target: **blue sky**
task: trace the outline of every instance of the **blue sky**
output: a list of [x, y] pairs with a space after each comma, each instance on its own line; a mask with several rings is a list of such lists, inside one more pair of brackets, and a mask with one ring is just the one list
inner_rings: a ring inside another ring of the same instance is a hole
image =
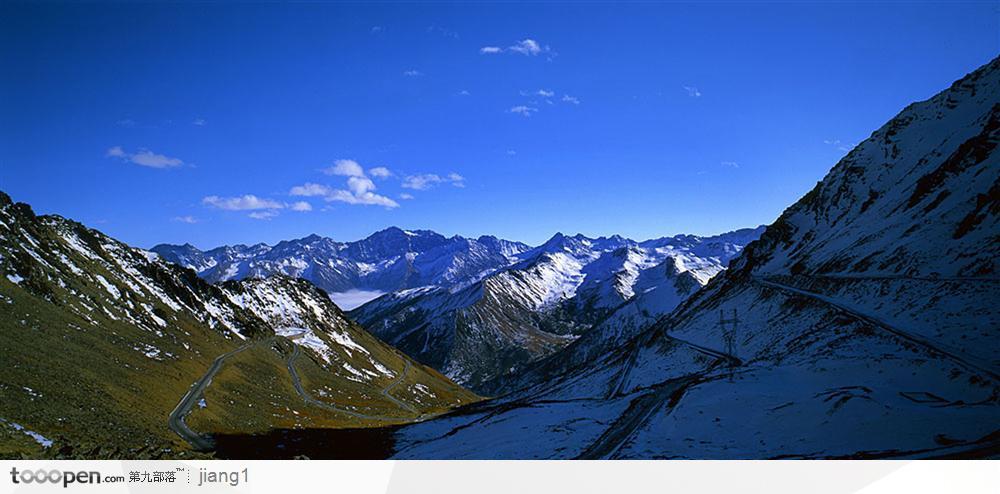
[[137, 246], [187, 242], [206, 248], [226, 243], [274, 242], [315, 233], [350, 241], [391, 225], [472, 236], [488, 234], [539, 244], [557, 231], [644, 239], [679, 233], [709, 234], [768, 223], [813, 186], [843, 154], [910, 102], [927, 98], [1000, 53], [1000, 25], [996, 3], [812, 3], [801, 5], [777, 3], [646, 4], [626, 6], [516, 5], [165, 5], [0, 5], [0, 188], [41, 213], [62, 213]]

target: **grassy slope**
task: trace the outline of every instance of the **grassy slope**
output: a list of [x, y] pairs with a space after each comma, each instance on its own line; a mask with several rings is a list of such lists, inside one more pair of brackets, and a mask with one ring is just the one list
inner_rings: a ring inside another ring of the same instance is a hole
[[[379, 388], [345, 379], [333, 378], [323, 361], [304, 351], [293, 361], [304, 388], [314, 399], [363, 414], [384, 417], [380, 419], [361, 418], [305, 403], [293, 387], [287, 371], [287, 361], [292, 352], [291, 342], [279, 338], [275, 343], [256, 346], [233, 357], [216, 376], [205, 394], [205, 407], [193, 409], [186, 422], [195, 430], [216, 433], [262, 433], [272, 428], [343, 428], [370, 427], [411, 422], [421, 415], [429, 416], [446, 411], [459, 404], [468, 403], [476, 399], [471, 393], [452, 386], [428, 383], [448, 383], [438, 376], [431, 378], [427, 370], [413, 366], [401, 382], [390, 391], [394, 397], [412, 405], [417, 411], [406, 410], [382, 395]], [[417, 383], [426, 386], [437, 398], [411, 391]], [[406, 366], [400, 358], [398, 371]]]
[[97, 324], [92, 324], [77, 315], [34, 297], [4, 278], [0, 282], [0, 293], [5, 298], [0, 305], [0, 359], [4, 364], [0, 380], [0, 418], [19, 424], [54, 441], [54, 446], [43, 452], [35, 448], [14, 450], [15, 454], [97, 457], [154, 457], [187, 447], [166, 427], [166, 416], [195, 379], [205, 371], [214, 355], [236, 347], [233, 342], [198, 326], [190, 327], [189, 352], [182, 347], [173, 350], [184, 357], [161, 363], [132, 348], [154, 342], [161, 351], [170, 348], [153, 335], [130, 325], [96, 316]]
[[[175, 299], [193, 306], [195, 298], [227, 304], [220, 290], [197, 279], [192, 272], [158, 262], [149, 263], [137, 252], [81, 225], [56, 217], [36, 217], [23, 205], [12, 206], [0, 192], [0, 220], [0, 363], [0, 457], [72, 457], [97, 458], [200, 457], [167, 427], [167, 416], [194, 381], [201, 377], [215, 357], [245, 343], [207, 314], [176, 310], [148, 291], [130, 286], [116, 265], [116, 259], [135, 263], [145, 277]], [[284, 361], [292, 343], [281, 339], [275, 348], [255, 347], [225, 365], [205, 394], [212, 406], [192, 412], [187, 421], [200, 433], [255, 430], [300, 425], [323, 427], [352, 427], [366, 424], [304, 403], [295, 393]], [[346, 380], [334, 368], [317, 366], [318, 357], [305, 350], [296, 365], [308, 390], [339, 390], [356, 400], [355, 406], [376, 408], [399, 416], [401, 421], [411, 420], [414, 413], [385, 400], [372, 385], [361, 386]], [[445, 409], [452, 403], [473, 401], [478, 398], [431, 372], [416, 369], [406, 381], [420, 380], [442, 398], [416, 403], [421, 413], [431, 414]], [[230, 303], [228, 320], [250, 338], [268, 338], [272, 332], [265, 322]], [[387, 359], [393, 372], [406, 366], [401, 355], [365, 333], [372, 341], [371, 351]], [[55, 442], [46, 449], [12, 426], [16, 423]], [[64, 237], [71, 230], [94, 256], [71, 247]], [[96, 279], [99, 273], [121, 294], [116, 298]], [[404, 398], [414, 382], [399, 385], [393, 394]]]

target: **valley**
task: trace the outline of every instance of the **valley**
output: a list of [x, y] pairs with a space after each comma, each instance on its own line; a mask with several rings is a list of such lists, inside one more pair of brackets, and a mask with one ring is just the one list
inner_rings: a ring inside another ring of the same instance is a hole
[[554, 235], [538, 247], [490, 236], [468, 238], [392, 227], [348, 243], [317, 235], [268, 244], [223, 246], [203, 251], [189, 244], [138, 249], [62, 216], [38, 214], [0, 192], [0, 456], [13, 458], [275, 458], [530, 459], [964, 458], [1000, 456], [1000, 276], [1000, 59], [995, 59], [927, 100], [908, 106], [852, 149], [811, 189], [770, 224], [709, 236], [679, 235], [638, 241], [618, 236]]
[[[451, 379], [484, 395], [501, 392], [502, 382], [518, 374], [525, 365], [555, 353], [606, 320], [604, 333], [615, 331], [621, 338], [668, 312], [703, 285], [764, 230], [760, 227], [708, 237], [681, 235], [638, 242], [618, 236], [595, 238], [557, 234], [539, 247], [485, 236], [474, 239], [443, 236], [427, 230], [409, 231], [392, 227], [355, 242], [339, 242], [315, 235], [274, 245], [224, 246], [203, 252], [191, 246], [160, 245], [152, 248], [168, 260], [196, 270], [209, 282], [279, 274], [305, 279], [329, 288], [331, 298], [358, 305], [348, 313], [370, 332]], [[611, 345], [611, 335], [605, 334], [599, 339]]]

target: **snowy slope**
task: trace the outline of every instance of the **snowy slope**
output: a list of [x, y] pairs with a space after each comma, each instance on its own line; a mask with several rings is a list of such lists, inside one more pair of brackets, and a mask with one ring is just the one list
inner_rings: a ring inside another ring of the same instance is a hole
[[1000, 418], [1000, 284], [998, 280], [1000, 192], [1000, 62], [998, 58], [927, 101], [910, 105], [841, 160], [815, 188], [787, 210], [721, 274], [657, 324], [620, 346], [555, 375], [546, 375], [496, 403], [402, 430], [397, 445], [400, 458], [893, 458], [997, 455]]
[[641, 272], [641, 276], [633, 286], [635, 294], [596, 322], [593, 327], [565, 348], [525, 367], [519, 372], [500, 376], [484, 385], [480, 391], [488, 395], [498, 396], [535, 386], [603, 355], [620, 347], [668, 314], [703, 286], [699, 272], [686, 270], [676, 258], [670, 257], [654, 267]]
[[227, 300], [218, 289], [191, 276], [190, 272], [167, 263], [155, 254], [130, 247], [99, 232], [58, 216], [37, 216], [25, 205], [12, 203], [4, 193], [0, 198], [0, 263], [8, 278], [17, 277], [19, 286], [75, 314], [92, 325], [98, 326], [101, 319], [124, 321], [165, 338], [177, 338], [165, 333], [165, 328], [183, 319], [195, 319], [218, 331], [223, 337], [240, 340], [268, 333], [267, 325]]
[[[385, 349], [384, 345], [347, 318], [330, 300], [326, 294], [307, 281], [278, 275], [263, 279], [249, 279], [227, 282], [219, 285], [226, 297], [234, 304], [251, 312], [272, 326], [278, 335], [289, 337], [294, 342], [312, 351], [332, 372], [343, 372], [350, 379], [368, 383], [395, 378], [397, 372], [389, 368], [397, 366], [398, 357]], [[387, 354], [392, 356], [389, 362], [382, 361]]]

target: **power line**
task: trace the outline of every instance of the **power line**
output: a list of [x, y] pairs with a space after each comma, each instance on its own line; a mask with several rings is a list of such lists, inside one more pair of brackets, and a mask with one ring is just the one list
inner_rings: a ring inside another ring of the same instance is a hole
[[739, 321], [738, 317], [737, 310], [733, 309], [731, 318], [725, 318], [724, 311], [720, 309], [720, 318], [719, 323], [725, 350], [724, 351], [728, 356], [729, 376], [729, 380], [733, 381], [733, 369], [736, 365], [737, 359], [735, 353], [735, 344]]

